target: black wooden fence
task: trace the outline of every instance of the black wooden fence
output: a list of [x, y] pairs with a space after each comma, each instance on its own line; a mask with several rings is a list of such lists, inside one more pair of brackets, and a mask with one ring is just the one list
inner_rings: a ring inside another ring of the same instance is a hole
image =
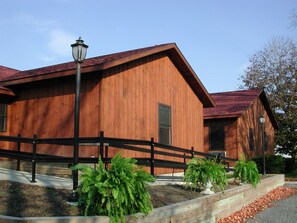
[[[144, 154], [134, 158], [137, 160], [137, 164], [149, 167], [151, 175], [155, 175], [155, 168], [168, 168], [185, 170], [187, 162], [194, 157], [215, 158], [219, 162], [225, 164], [227, 169], [229, 169], [229, 162], [235, 162], [236, 159], [195, 151], [193, 146], [189, 149], [181, 148], [163, 144], [154, 141], [152, 137], [150, 141], [146, 140], [141, 140], [105, 137], [103, 132], [100, 132], [100, 137], [79, 137], [79, 146], [98, 146], [98, 154], [106, 165], [109, 163], [112, 157], [109, 156], [109, 147], [126, 150], [135, 151], [139, 154]], [[0, 157], [3, 157], [13, 159], [17, 159], [17, 165], [16, 169], [20, 171], [20, 160], [32, 162], [32, 171], [31, 169], [32, 178], [31, 182], [35, 182], [36, 168], [36, 164], [39, 162], [47, 162], [73, 164], [75, 159], [72, 157], [67, 157], [38, 153], [38, 145], [54, 145], [73, 146], [74, 138], [38, 138], [36, 134], [31, 138], [19, 136], [0, 136], [0, 141], [13, 142], [17, 143], [17, 150], [0, 149]], [[78, 157], [78, 163], [98, 163], [98, 156], [93, 157]], [[21, 151], [22, 144], [31, 144], [31, 152], [27, 152]], [[173, 161], [172, 158], [178, 158], [183, 161]], [[163, 155], [161, 156], [155, 156], [157, 155]]]

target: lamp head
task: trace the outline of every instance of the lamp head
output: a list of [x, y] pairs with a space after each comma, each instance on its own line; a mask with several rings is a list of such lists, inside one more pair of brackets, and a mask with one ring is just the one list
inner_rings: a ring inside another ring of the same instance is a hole
[[265, 119], [263, 113], [260, 117], [260, 123], [263, 124], [265, 123]]
[[80, 36], [78, 40], [75, 41], [77, 42], [71, 45], [72, 49], [72, 55], [74, 60], [78, 63], [82, 63], [86, 56], [88, 45], [84, 44], [84, 42], [81, 38]]

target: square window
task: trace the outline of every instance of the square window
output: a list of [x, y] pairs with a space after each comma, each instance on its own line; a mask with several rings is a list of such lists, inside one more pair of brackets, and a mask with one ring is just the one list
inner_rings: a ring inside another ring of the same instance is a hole
[[225, 150], [225, 130], [223, 125], [214, 125], [210, 127], [210, 150]]

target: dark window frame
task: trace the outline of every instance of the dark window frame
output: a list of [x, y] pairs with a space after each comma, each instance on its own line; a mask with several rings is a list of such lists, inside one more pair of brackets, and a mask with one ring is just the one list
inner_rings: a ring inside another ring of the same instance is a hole
[[255, 147], [254, 133], [254, 129], [253, 128], [249, 128], [249, 145], [250, 151], [254, 151]]
[[209, 128], [209, 151], [226, 151], [226, 144], [225, 146], [226, 140], [226, 136], [225, 125], [210, 125]]
[[[3, 123], [0, 124], [0, 132], [4, 132], [6, 131], [7, 117], [7, 105], [5, 104], [0, 104], [0, 106], [4, 106], [3, 113], [0, 112], [0, 121], [1, 123], [3, 119]], [[2, 110], [1, 108], [0, 111]], [[2, 129], [1, 127], [2, 125]]]
[[266, 131], [264, 131], [264, 151], [267, 151], [268, 149], [268, 137]]
[[[170, 145], [172, 145], [172, 121], [171, 106], [159, 103], [158, 106], [158, 133], [159, 143]], [[163, 121], [162, 122], [160, 112], [161, 114], [161, 109], [166, 109], [170, 112], [168, 113], [169, 117], [169, 122], [168, 124], [164, 123], [167, 121]], [[167, 132], [168, 138], [164, 139], [162, 136], [162, 130], [168, 131]]]

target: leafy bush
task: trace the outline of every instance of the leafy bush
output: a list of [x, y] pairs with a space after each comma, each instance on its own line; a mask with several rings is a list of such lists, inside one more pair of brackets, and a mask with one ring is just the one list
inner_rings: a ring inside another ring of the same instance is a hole
[[296, 163], [295, 163], [293, 158], [285, 158], [285, 173], [290, 173], [296, 171], [297, 167]]
[[153, 208], [147, 188], [147, 183], [155, 181], [153, 177], [141, 168], [136, 166], [136, 160], [134, 159], [121, 157], [121, 153], [118, 153], [111, 161], [111, 163], [109, 171], [104, 168], [104, 164], [100, 158], [98, 162], [99, 165], [94, 169], [88, 166], [82, 165], [77, 165], [71, 169], [76, 170], [80, 170], [84, 173], [80, 176], [81, 183], [77, 190], [79, 196], [78, 205], [82, 214], [86, 216], [101, 215], [108, 215], [113, 222], [125, 222], [125, 215], [141, 212], [141, 213], [148, 214]]
[[226, 172], [223, 165], [215, 162], [215, 160], [211, 160], [199, 158], [194, 158], [190, 160], [190, 161], [187, 165], [187, 169], [185, 173], [184, 180], [187, 184], [188, 185], [190, 185], [192, 189], [195, 189], [206, 186], [208, 179], [212, 184], [212, 185], [216, 184], [220, 189], [224, 190], [224, 188], [227, 184], [227, 181]]
[[[285, 173], [285, 167], [286, 165], [285, 158], [279, 155], [265, 155], [265, 167], [266, 173], [275, 174]], [[252, 159], [256, 162], [259, 172], [262, 173], [263, 171], [263, 156], [254, 158]]]
[[259, 174], [256, 163], [254, 161], [250, 160], [246, 160], [244, 156], [242, 155], [238, 161], [237, 160], [234, 169], [234, 176], [236, 179], [240, 179], [242, 183], [251, 183], [255, 188], [260, 181], [260, 179]]

